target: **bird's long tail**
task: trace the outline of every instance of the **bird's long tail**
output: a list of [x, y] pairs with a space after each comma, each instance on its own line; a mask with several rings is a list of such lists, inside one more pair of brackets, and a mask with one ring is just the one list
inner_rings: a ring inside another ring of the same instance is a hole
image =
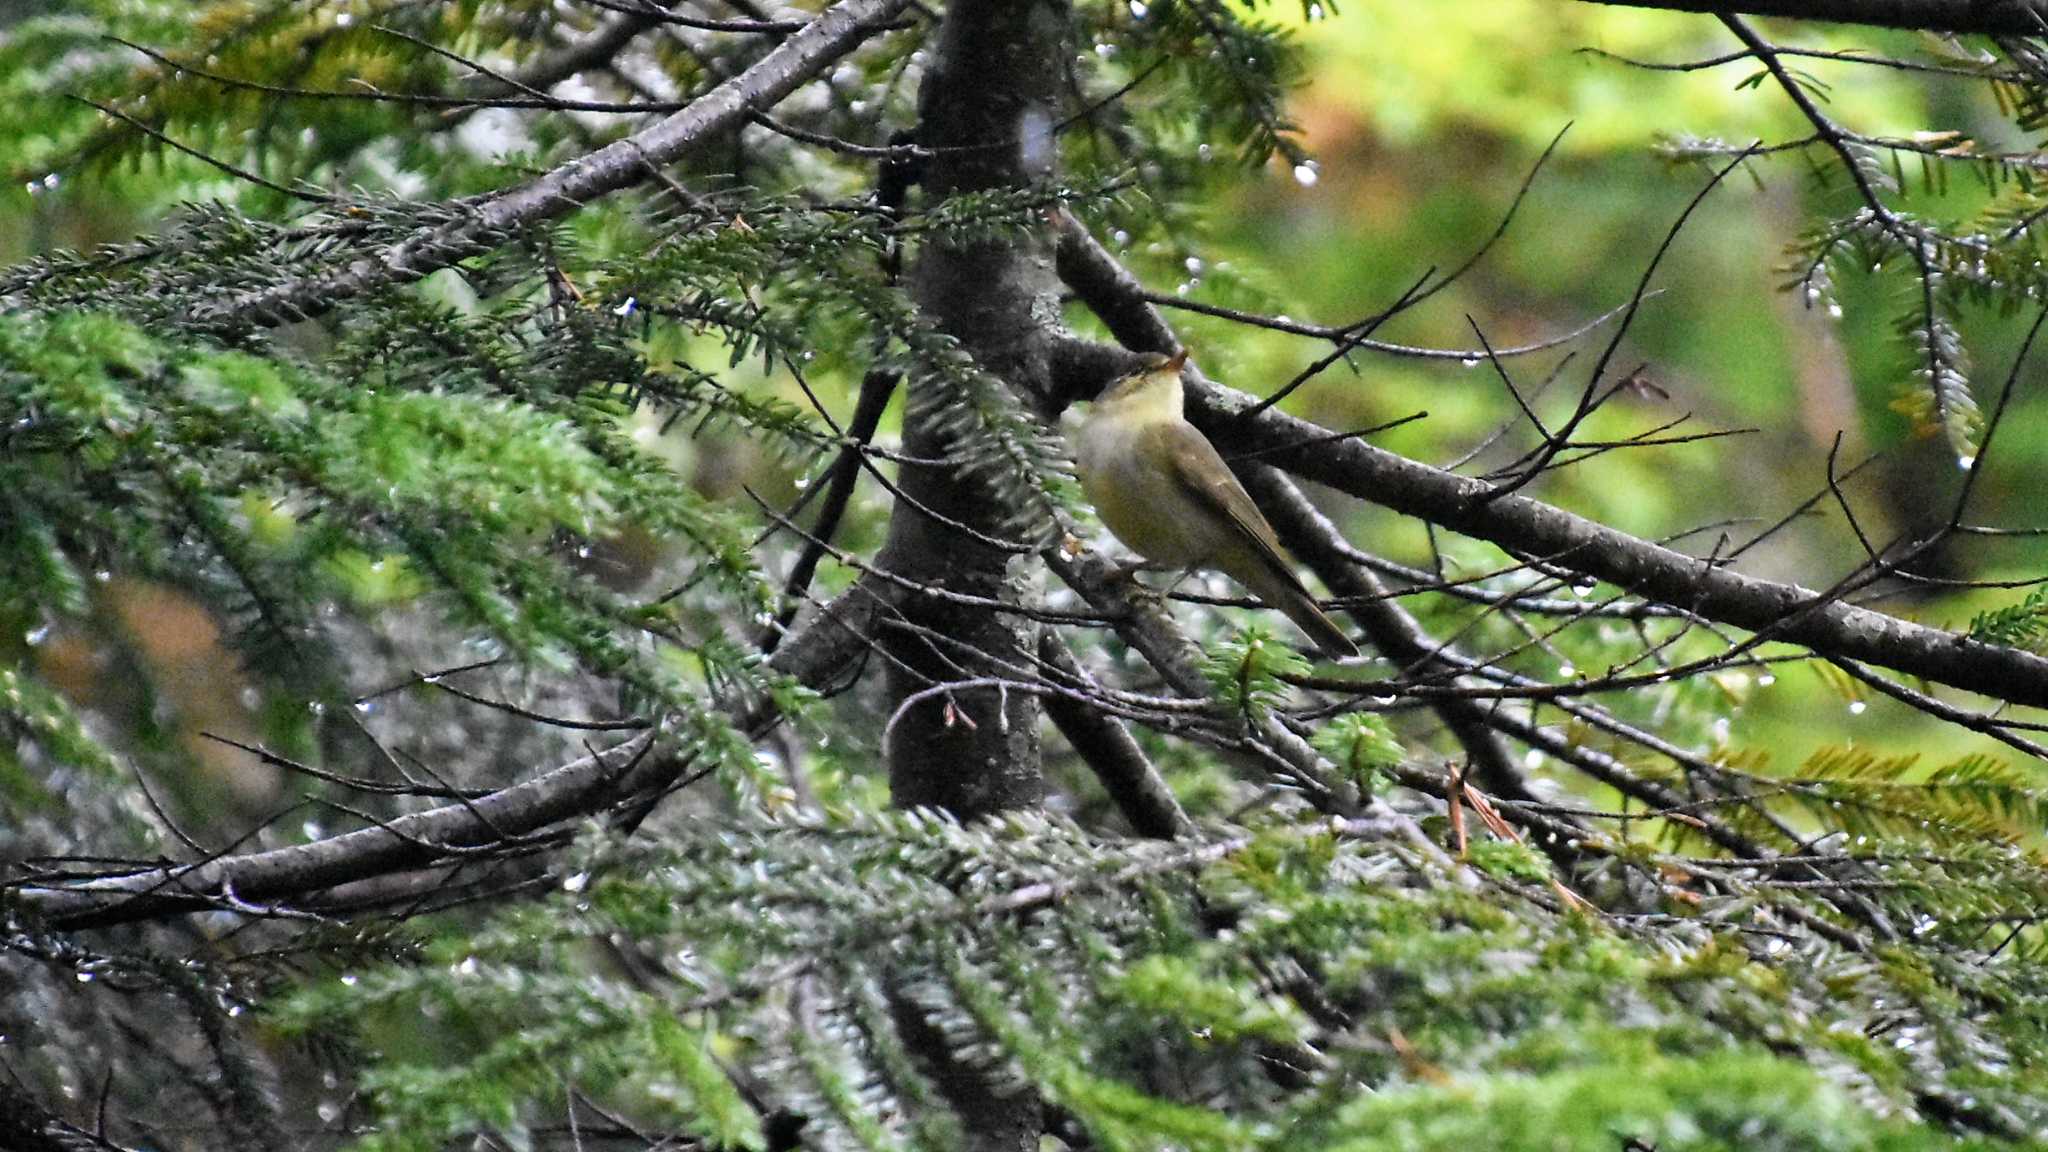
[[1267, 605], [1282, 612], [1300, 627], [1327, 658], [1342, 659], [1360, 655], [1357, 647], [1317, 605], [1311, 595], [1292, 573], [1269, 562], [1262, 556], [1244, 556], [1242, 562], [1225, 565], [1225, 571]]

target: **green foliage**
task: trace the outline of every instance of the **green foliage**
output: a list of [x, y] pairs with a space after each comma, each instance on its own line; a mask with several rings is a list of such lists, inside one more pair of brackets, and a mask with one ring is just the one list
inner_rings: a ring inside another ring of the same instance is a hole
[[1314, 746], [1343, 769], [1351, 779], [1368, 788], [1381, 769], [1399, 763], [1408, 753], [1394, 735], [1384, 718], [1371, 713], [1356, 713], [1339, 717], [1319, 728], [1314, 736]]
[[1341, 1149], [1443, 1149], [1483, 1145], [1512, 1152], [1601, 1147], [1603, 1133], [1611, 1146], [1696, 1150], [1751, 1149], [1813, 1150], [1852, 1148], [1877, 1150], [1950, 1149], [1962, 1146], [1944, 1137], [1882, 1121], [1863, 1111], [1804, 1065], [1757, 1053], [1728, 1052], [1676, 1059], [1660, 1054], [1532, 1076], [1365, 1095], [1334, 1126], [1343, 1136], [1329, 1147]]
[[2048, 637], [2048, 588], [2039, 588], [2031, 592], [2017, 604], [1981, 612], [1972, 618], [1967, 630], [1971, 638], [1982, 642], [2037, 651]]
[[[1943, 996], [1988, 993], [1951, 984], [1933, 941], [1898, 946], [1883, 964], [1814, 944], [1788, 954], [1768, 929], [1775, 914], [1739, 881], [1679, 921], [1602, 920], [1542, 910], [1549, 870], [1527, 850], [1485, 853], [1494, 886], [1474, 889], [1386, 844], [1333, 834], [1323, 822], [1228, 830], [1189, 844], [1107, 845], [1066, 824], [1025, 816], [969, 828], [923, 813], [740, 823], [661, 846], [597, 843], [552, 905], [511, 912], [486, 931], [453, 930], [427, 963], [330, 980], [295, 994], [279, 1019], [294, 1031], [347, 1024], [374, 1047], [406, 1036], [389, 1023], [424, 1011], [452, 1031], [447, 1048], [386, 1048], [368, 1087], [408, 1147], [457, 1136], [480, 1122], [512, 1134], [544, 1117], [564, 1078], [617, 1108], [658, 1101], [686, 1133], [732, 1138], [714, 1086], [690, 1080], [648, 1051], [680, 1020], [674, 1043], [713, 1043], [722, 1073], [762, 1087], [769, 1107], [801, 1107], [824, 1147], [941, 1148], [954, 1136], [934, 1108], [929, 1068], [902, 1030], [907, 1002], [960, 1058], [1013, 1087], [1033, 1089], [1103, 1148], [1445, 1148], [1490, 1134], [1508, 1148], [1594, 1147], [1632, 1138], [1663, 1148], [1952, 1148], [1949, 1137], [1890, 1118], [1958, 1075], [1984, 1100], [2021, 1106], [2019, 1045], [2040, 1043], [2038, 1021], [1990, 1016], [1969, 1044], [2018, 1062], [2003, 1076], [1934, 1071], [1922, 1045], [1843, 1045], [1844, 1026], [1885, 1003], [1895, 1029], [1930, 1027]], [[633, 940], [625, 985], [605, 941]], [[1838, 1050], [1851, 1059], [1810, 1065], [1786, 1053]]]
[[1986, 756], [1967, 757], [1928, 769], [1917, 769], [1917, 755], [1887, 757], [1847, 745], [1821, 749], [1806, 760], [1788, 792], [1823, 825], [1857, 836], [1879, 837], [1922, 834], [1947, 845], [1989, 838], [2022, 842], [2048, 828], [2048, 800], [2034, 775]]
[[1311, 667], [1308, 660], [1292, 649], [1278, 642], [1273, 632], [1261, 622], [1243, 626], [1228, 639], [1216, 645], [1203, 666], [1204, 675], [1214, 688], [1220, 702], [1235, 712], [1250, 715], [1269, 710], [1284, 700], [1289, 691], [1285, 678], [1307, 675]]

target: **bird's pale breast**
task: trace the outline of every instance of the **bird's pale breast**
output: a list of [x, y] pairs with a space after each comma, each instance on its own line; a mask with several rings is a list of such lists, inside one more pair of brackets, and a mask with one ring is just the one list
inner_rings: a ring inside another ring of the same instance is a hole
[[1076, 441], [1078, 471], [1084, 490], [1104, 523], [1119, 540], [1150, 562], [1170, 567], [1197, 566], [1213, 555], [1223, 542], [1216, 537], [1225, 529], [1176, 480], [1172, 470], [1142, 459], [1145, 422], [1095, 419], [1085, 423]]

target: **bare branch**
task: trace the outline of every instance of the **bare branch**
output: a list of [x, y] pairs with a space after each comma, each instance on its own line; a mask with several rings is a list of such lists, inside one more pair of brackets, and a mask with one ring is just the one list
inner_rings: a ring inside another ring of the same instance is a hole
[[[1859, 661], [2015, 703], [2048, 708], [2048, 658], [1979, 641], [1848, 604], [1808, 588], [1750, 577], [1519, 495], [1489, 498], [1493, 486], [1431, 467], [1353, 439], [1322, 443], [1313, 452], [1290, 447], [1328, 434], [1318, 426], [1274, 409], [1242, 420], [1253, 399], [1188, 372], [1188, 416], [1214, 439], [1236, 451], [1271, 451], [1271, 461], [1301, 476], [1426, 521], [1497, 545], [1513, 554], [1542, 556], [1641, 596], [1831, 656]], [[1148, 348], [1173, 338], [1131, 274], [1083, 228], [1067, 227], [1061, 233], [1060, 273], [1123, 343]]]
[[900, 11], [904, 0], [842, 0], [748, 69], [703, 95], [683, 110], [638, 133], [563, 164], [539, 178], [488, 199], [467, 216], [356, 260], [346, 268], [243, 295], [194, 316], [201, 326], [222, 330], [275, 325], [318, 315], [342, 300], [393, 284], [411, 282], [496, 246], [514, 231], [570, 213], [586, 203], [646, 179], [650, 169], [671, 162], [743, 124], [753, 112], [773, 105], [833, 60], [854, 49]]
[[[1170, 840], [1190, 835], [1196, 830], [1169, 788], [1124, 725], [1114, 717], [1073, 698], [1054, 693], [1043, 700], [1046, 713], [1098, 777], [1114, 803], [1141, 835]], [[1049, 668], [1088, 688], [1095, 684], [1054, 630], [1041, 629], [1038, 654]]]
[[2048, 32], [2048, 4], [2040, 0], [1742, 0], [1732, 3], [1709, 0], [1587, 0], [1595, 3], [1722, 15], [1747, 15], [1859, 24], [1949, 33], [1982, 33], [2033, 36]]

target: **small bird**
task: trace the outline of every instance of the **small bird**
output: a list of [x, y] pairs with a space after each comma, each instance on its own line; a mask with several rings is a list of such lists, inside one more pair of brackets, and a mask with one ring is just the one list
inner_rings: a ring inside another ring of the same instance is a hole
[[1152, 567], [1189, 569], [1204, 567], [1220, 570], [1298, 624], [1327, 658], [1340, 659], [1358, 655], [1358, 649], [1320, 609], [1296, 575], [1273, 530], [1209, 440], [1184, 418], [1181, 373], [1186, 351], [1170, 357], [1150, 354], [1142, 368], [1113, 382], [1094, 402], [1075, 435], [1078, 476], [1105, 526]]

